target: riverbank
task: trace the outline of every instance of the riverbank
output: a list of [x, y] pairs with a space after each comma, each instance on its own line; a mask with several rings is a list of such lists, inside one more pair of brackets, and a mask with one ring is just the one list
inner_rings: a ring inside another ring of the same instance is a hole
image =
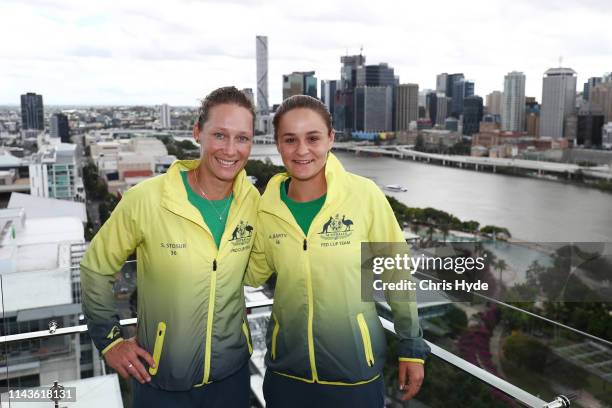
[[533, 178], [540, 180], [569, 184], [580, 187], [594, 188], [607, 193], [612, 193], [612, 166], [581, 166], [576, 164], [518, 159], [479, 157], [430, 153], [418, 151], [405, 146], [391, 145], [385, 146], [363, 145], [351, 142], [335, 143], [333, 150], [340, 152], [348, 152], [359, 156], [378, 157], [384, 156], [402, 160], [407, 160], [473, 171], [520, 177]]
[[[446, 166], [431, 166], [427, 163], [409, 160], [397, 160], [390, 157], [366, 157], [338, 151], [336, 155], [347, 171], [369, 178], [381, 187], [391, 184], [407, 187], [408, 192], [384, 192], [410, 207], [426, 208], [431, 207], [453, 214], [461, 220], [476, 220], [482, 225], [498, 225], [508, 228], [515, 238], [532, 242], [556, 242], [560, 241], [577, 242], [612, 242], [612, 214], [610, 210], [610, 195], [593, 188], [586, 188], [567, 183], [554, 182], [530, 177], [510, 177], [489, 172], [463, 171], [459, 168]], [[264, 161], [268, 158], [276, 165], [283, 165], [275, 145], [254, 145], [251, 158]]]

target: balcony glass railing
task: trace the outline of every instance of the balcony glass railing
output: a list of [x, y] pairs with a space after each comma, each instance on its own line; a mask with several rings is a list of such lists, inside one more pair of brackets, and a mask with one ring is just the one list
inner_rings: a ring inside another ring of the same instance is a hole
[[[63, 355], [45, 354], [38, 355], [38, 361], [29, 365], [7, 352], [0, 368], [5, 402], [8, 395], [7, 390], [50, 385], [55, 381], [76, 387], [78, 403], [80, 387], [87, 397], [92, 381], [98, 381], [99, 387], [119, 393], [126, 408], [130, 406], [130, 383], [112, 375], [89, 342], [86, 325], [75, 325], [64, 327], [56, 327], [59, 316], [51, 316], [50, 329], [8, 335], [0, 338], [0, 344], [3, 350], [29, 348], [35, 342], [54, 341], [58, 344], [69, 345], [63, 349]], [[554, 395], [547, 398], [539, 394], [534, 394], [507, 381], [430, 342], [432, 356], [426, 365], [426, 380], [421, 391], [415, 399], [426, 407], [448, 407], [452, 406], [493, 407], [520, 406], [543, 407], [558, 396]], [[262, 406], [261, 389], [263, 358], [265, 351], [265, 330], [269, 316], [268, 306], [272, 304], [271, 300], [248, 303], [249, 321], [252, 330], [254, 351], [252, 359], [252, 406]], [[395, 368], [393, 325], [391, 321], [381, 317], [382, 324], [389, 330], [388, 338], [390, 349], [385, 375], [387, 390], [387, 407], [409, 406], [399, 400]], [[136, 318], [122, 320], [123, 325], [133, 327], [136, 323]], [[117, 401], [119, 395], [105, 395], [111, 401]]]
[[[590, 334], [591, 327], [574, 327], [560, 322], [572, 307], [560, 304], [556, 319], [551, 318], [555, 311], [550, 311], [544, 316], [527, 302], [512, 304], [483, 295], [471, 297], [469, 301], [434, 301], [429, 298], [419, 299], [419, 312], [424, 333], [432, 349], [432, 355], [426, 365], [426, 376], [421, 392], [414, 399], [426, 407], [449, 407], [454, 406], [487, 407], [522, 406], [537, 407], [567, 406], [561, 396], [570, 396], [572, 407], [612, 407], [612, 353], [610, 339]], [[130, 384], [110, 372], [89, 339], [80, 304], [80, 283], [77, 263], [85, 248], [73, 246], [67, 267], [46, 271], [47, 275], [18, 278], [19, 270], [0, 275], [3, 315], [0, 342], [0, 386], [3, 393], [15, 389], [50, 385], [55, 381], [82, 389], [87, 397], [98, 387], [116, 395], [126, 408], [130, 406]], [[272, 300], [247, 301], [253, 340], [252, 375], [253, 407], [262, 405], [263, 356], [265, 352], [265, 334]], [[127, 261], [119, 275], [114, 288], [124, 325], [134, 331], [136, 322], [136, 274], [135, 261]], [[382, 303], [379, 308], [382, 323], [388, 331], [388, 363], [385, 368], [388, 407], [415, 406], [400, 402], [397, 390], [395, 346], [391, 316]]]

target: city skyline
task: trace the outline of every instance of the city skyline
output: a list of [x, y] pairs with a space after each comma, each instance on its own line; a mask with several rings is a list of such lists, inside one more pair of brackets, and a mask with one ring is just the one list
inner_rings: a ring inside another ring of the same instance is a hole
[[[85, 7], [77, 1], [38, 1], [27, 5], [10, 0], [1, 5], [5, 22], [0, 29], [6, 40], [2, 54], [0, 105], [18, 105], [21, 93], [32, 92], [44, 95], [46, 105], [158, 105], [193, 106], [212, 89], [225, 85], [257, 89], [254, 37], [260, 35], [268, 36], [269, 104], [279, 103], [282, 95], [282, 75], [297, 71], [314, 71], [319, 80], [340, 79], [340, 56], [359, 54], [361, 46], [369, 64], [387, 63], [394, 68], [402, 83], [417, 83], [420, 90], [436, 88], [436, 75], [445, 72], [463, 72], [466, 80], [475, 82], [475, 94], [483, 97], [495, 90], [503, 90], [504, 74], [514, 70], [523, 72], [527, 78], [526, 94], [541, 102], [544, 71], [559, 66], [559, 56], [564, 57], [561, 65], [577, 70], [579, 91], [588, 79], [612, 70], [612, 34], [606, 27], [612, 13], [603, 0], [592, 0], [577, 6], [567, 2], [548, 1], [531, 4], [524, 0], [511, 4], [479, 1], [470, 9], [448, 2], [443, 5], [366, 4], [356, 5], [350, 2], [336, 2], [324, 8], [311, 3], [307, 9], [294, 7], [291, 2], [279, 2], [265, 6], [255, 6], [249, 1], [215, 2], [179, 2], [171, 7], [141, 2]], [[30, 30], [22, 30], [26, 14]], [[578, 21], [590, 22], [579, 27]]]

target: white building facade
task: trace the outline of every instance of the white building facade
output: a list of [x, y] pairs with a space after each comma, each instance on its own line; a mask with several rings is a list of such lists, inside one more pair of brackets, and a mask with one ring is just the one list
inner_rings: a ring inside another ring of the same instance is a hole
[[504, 79], [504, 89], [502, 101], [502, 111], [501, 115], [503, 131], [520, 132], [524, 131], [525, 117], [525, 92], [526, 76], [521, 72], [514, 71], [507, 74]]
[[562, 138], [564, 134], [564, 125], [566, 117], [574, 113], [575, 107], [576, 89], [577, 83], [576, 72], [569, 68], [551, 68], [545, 72], [545, 76], [543, 80], [543, 88], [540, 121], [540, 137]]

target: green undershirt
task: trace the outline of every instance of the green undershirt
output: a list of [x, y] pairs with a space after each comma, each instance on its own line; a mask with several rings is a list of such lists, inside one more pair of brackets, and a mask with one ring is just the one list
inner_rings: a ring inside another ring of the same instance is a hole
[[[218, 249], [219, 248], [221, 240], [225, 227], [229, 210], [233, 196], [232, 194], [225, 198], [220, 200], [208, 200], [192, 190], [188, 180], [188, 171], [181, 171], [182, 179], [186, 189], [189, 202], [198, 209], [211, 232]], [[219, 219], [219, 215], [221, 215], [221, 219]]]
[[313, 220], [320, 210], [325, 202], [326, 194], [324, 194], [320, 197], [312, 201], [300, 202], [295, 201], [288, 197], [289, 184], [291, 179], [287, 179], [281, 183], [280, 190], [281, 199], [287, 206], [305, 235], [307, 235], [310, 226]]

